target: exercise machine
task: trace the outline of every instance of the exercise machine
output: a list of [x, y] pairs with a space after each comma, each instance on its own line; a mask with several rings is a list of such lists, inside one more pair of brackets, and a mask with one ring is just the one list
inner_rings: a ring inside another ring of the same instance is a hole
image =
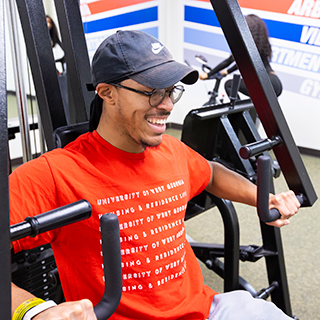
[[[72, 78], [69, 97], [70, 123], [67, 123], [67, 119], [63, 105], [49, 37], [47, 30], [42, 1], [38, 0], [16, 0], [26, 42], [29, 60], [34, 79], [46, 145], [49, 151], [55, 147], [52, 136], [54, 130], [69, 124], [76, 124], [88, 121], [89, 107], [93, 94], [86, 91], [84, 84], [91, 81], [88, 55], [79, 8], [78, 0], [55, 0], [66, 57], [68, 77]], [[250, 94], [252, 102], [258, 113], [278, 162], [290, 188], [297, 194], [303, 194], [305, 198], [302, 206], [311, 206], [317, 198], [282, 113], [278, 102], [266, 73], [262, 66], [262, 62], [238, 4], [236, 0], [211, 0], [212, 4]], [[0, 83], [0, 146], [3, 151], [1, 155], [1, 214], [0, 236], [2, 259], [0, 266], [1, 271], [1, 305], [10, 305], [10, 255], [9, 244], [10, 240], [8, 216], [9, 206], [7, 172], [8, 153], [7, 148], [6, 103], [5, 80], [3, 71]], [[285, 271], [279, 260], [283, 254], [281, 245], [280, 230], [268, 227], [262, 222], [261, 227], [269, 240], [265, 249], [277, 254], [266, 257], [267, 265], [278, 265], [276, 269], [268, 268], [271, 285], [276, 286], [272, 278], [280, 278], [279, 287], [271, 292], [272, 300], [283, 310], [291, 316], [291, 307], [285, 279]], [[222, 199], [209, 198], [205, 195], [205, 203], [195, 204], [206, 209], [206, 204], [219, 206], [222, 201], [221, 208], [230, 207], [226, 211], [226, 220], [235, 216], [227, 212], [232, 210], [232, 203], [227, 203]], [[226, 106], [229, 115], [216, 117], [228, 128], [227, 120], [241, 108], [245, 102], [235, 103], [232, 107]], [[225, 261], [224, 272], [230, 267], [235, 266], [232, 271], [234, 282], [229, 286], [237, 286], [238, 274], [236, 269], [239, 259], [232, 255], [231, 264]], [[252, 159], [242, 160], [231, 151], [245, 174], [250, 174], [255, 180], [255, 174], [249, 165]], [[202, 108], [203, 112], [199, 111], [191, 115], [195, 122], [209, 119], [211, 110]], [[238, 248], [236, 227], [231, 234], [226, 237], [225, 248], [232, 237], [233, 248]], [[5, 72], [4, 45], [0, 45], [0, 65]], [[5, 0], [0, 0], [0, 24], [4, 26], [3, 4]], [[2, 314], [5, 319], [10, 319], [10, 310], [5, 309]], [[4, 44], [4, 28], [0, 28], [1, 43]], [[239, 142], [234, 149], [240, 151]], [[250, 144], [256, 141], [247, 138]], [[244, 121], [251, 121], [243, 115]], [[230, 225], [236, 225], [231, 220]], [[282, 142], [277, 144], [274, 140]]]
[[[207, 106], [218, 105], [223, 103], [223, 98], [219, 99], [219, 90], [221, 81], [223, 77], [223, 75], [219, 72], [218, 72], [207, 78], [206, 80], [215, 80], [215, 84], [213, 90], [208, 92], [209, 98], [209, 100], [202, 106]], [[208, 73], [213, 69], [206, 63], [208, 62], [206, 58], [202, 55], [196, 55], [196, 59], [201, 65], [202, 71]]]
[[[253, 296], [266, 298], [271, 294], [272, 301], [285, 312], [291, 316], [290, 300], [280, 230], [269, 226], [264, 223], [276, 220], [278, 215], [269, 216], [269, 210], [266, 219], [263, 214], [259, 214], [263, 246], [252, 245], [244, 246], [239, 244], [239, 227], [237, 215], [233, 204], [229, 201], [217, 198], [204, 191], [189, 202], [186, 214], [187, 220], [215, 206], [219, 209], [224, 225], [224, 244], [200, 243], [190, 243], [198, 259], [224, 279], [224, 292], [240, 289], [244, 289], [250, 292]], [[250, 99], [238, 101], [233, 105], [229, 103], [220, 106], [202, 107], [190, 111], [184, 121], [181, 140], [204, 156], [206, 159], [216, 161], [237, 172], [254, 183], [258, 183], [259, 158], [264, 157], [269, 160], [266, 166], [273, 178], [277, 178], [281, 172], [277, 162], [271, 159], [269, 152], [274, 145], [278, 145], [283, 142], [278, 139], [271, 140], [261, 139], [249, 112], [255, 107]], [[269, 287], [259, 291], [255, 289], [244, 279], [239, 276], [239, 260], [254, 262], [265, 257], [268, 276]], [[266, 186], [263, 196], [258, 197], [266, 200], [260, 204], [263, 209], [259, 208], [259, 212], [266, 212], [265, 208], [268, 203], [268, 193], [274, 192], [272, 180], [267, 177], [259, 181], [258, 186]], [[224, 264], [219, 260], [224, 257]], [[269, 192], [265, 194], [266, 188]]]
[[[251, 97], [250, 102], [241, 101], [233, 106], [226, 105], [216, 110], [212, 107], [197, 109], [190, 112], [185, 120], [182, 140], [210, 160], [216, 159], [225, 163], [231, 163], [234, 169], [242, 173], [252, 181], [256, 181], [256, 172], [252, 158], [272, 149], [280, 166], [288, 185], [296, 194], [303, 194], [303, 201], [302, 206], [310, 206], [316, 201], [317, 197], [282, 112], [278, 101], [259, 54], [237, 1], [229, 0], [210, 0], [214, 9], [233, 55], [242, 75]], [[289, 294], [286, 276], [280, 230], [268, 226], [261, 221], [261, 230], [264, 244], [262, 250], [266, 260], [268, 275], [270, 286], [278, 286], [277, 290], [272, 290], [271, 295], [272, 301], [288, 315], [292, 316]], [[267, 141], [262, 141], [255, 131], [253, 123], [249, 115], [251, 101], [256, 110], [268, 137]], [[204, 194], [194, 201], [194, 208], [199, 211], [213, 205], [215, 200]], [[228, 267], [234, 280], [233, 285], [237, 286], [237, 270]], [[258, 258], [251, 252], [246, 252], [247, 259], [254, 259]], [[240, 150], [243, 146], [242, 155], [250, 155], [245, 160], [240, 155]], [[229, 249], [233, 256], [233, 261], [237, 260], [233, 250]], [[227, 146], [221, 149], [221, 143], [227, 141]], [[274, 192], [272, 183], [269, 192]], [[227, 271], [220, 270], [220, 275]], [[201, 135], [201, 142], [197, 137]], [[225, 233], [225, 240], [229, 236]], [[236, 228], [236, 222], [232, 225]], [[230, 213], [230, 217], [235, 216]]]

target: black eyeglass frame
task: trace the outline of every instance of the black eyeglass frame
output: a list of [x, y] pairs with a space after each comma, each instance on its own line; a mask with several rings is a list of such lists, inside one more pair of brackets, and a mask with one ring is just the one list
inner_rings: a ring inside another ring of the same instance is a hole
[[[181, 92], [181, 93], [178, 98], [174, 101], [172, 101], [173, 103], [174, 104], [178, 102], [182, 96], [182, 95], [185, 90], [183, 85], [177, 85], [175, 86], [171, 89], [170, 90], [166, 89], [154, 89], [150, 92], [141, 91], [136, 89], [125, 86], [122, 85], [117, 83], [113, 83], [109, 82], [109, 84], [114, 86], [118, 87], [134, 92], [141, 94], [142, 94], [149, 97], [149, 104], [150, 106], [155, 108], [159, 106], [161, 104], [165, 97], [167, 92], [169, 92], [169, 94], [168, 96], [170, 97], [172, 92], [176, 89], [180, 90]], [[157, 90], [165, 90], [165, 93], [162, 98], [157, 105], [152, 105], [150, 102], [151, 97]]]

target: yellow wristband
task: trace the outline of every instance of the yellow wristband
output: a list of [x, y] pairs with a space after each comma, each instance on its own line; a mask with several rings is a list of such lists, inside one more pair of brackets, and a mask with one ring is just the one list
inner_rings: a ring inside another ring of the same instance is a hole
[[38, 298], [32, 298], [25, 301], [21, 304], [18, 307], [15, 311], [12, 317], [12, 320], [22, 320], [27, 311], [36, 306], [40, 304], [46, 302], [42, 299]]

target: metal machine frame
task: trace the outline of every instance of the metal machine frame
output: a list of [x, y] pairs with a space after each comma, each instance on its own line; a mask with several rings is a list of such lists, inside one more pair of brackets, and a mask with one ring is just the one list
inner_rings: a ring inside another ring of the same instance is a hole
[[[204, 192], [189, 202], [185, 218], [196, 215], [216, 205], [221, 213], [224, 222], [225, 234], [225, 245], [209, 244], [192, 244], [195, 253], [198, 258], [224, 279], [224, 291], [228, 291], [240, 289], [245, 289], [255, 296], [259, 293], [252, 286], [239, 276], [239, 260], [254, 262], [263, 257], [265, 257], [269, 283], [273, 288], [269, 292], [274, 303], [286, 313], [291, 316], [291, 307], [280, 230], [260, 222], [263, 246], [239, 246], [239, 228], [236, 214], [233, 205]], [[184, 120], [181, 140], [197, 151], [207, 159], [219, 162], [242, 175], [253, 182], [257, 183], [257, 174], [256, 157], [249, 159], [243, 159], [239, 153], [242, 146], [262, 140], [250, 115], [250, 111], [255, 108], [250, 100], [244, 100], [235, 103], [235, 105], [227, 104], [191, 110]], [[260, 153], [270, 158], [268, 152], [264, 151]], [[224, 263], [219, 262], [218, 257], [224, 257]], [[277, 167], [273, 175], [279, 176]], [[278, 285], [273, 286], [274, 282]]]
[[[317, 198], [296, 146], [291, 135], [274, 92], [240, 8], [237, 0], [210, 0], [243, 77], [251, 97], [268, 137], [281, 136], [282, 144], [275, 146], [274, 152], [290, 189], [298, 193], [303, 193], [306, 198], [304, 205], [311, 206]], [[42, 0], [16, 0], [26, 42], [28, 55], [32, 71], [45, 139], [49, 151], [53, 148], [52, 134], [55, 129], [68, 124], [65, 112], [53, 57], [49, 35], [47, 31], [45, 16]], [[68, 81], [69, 93], [70, 123], [77, 123], [87, 121], [89, 112], [89, 102], [93, 97], [93, 93], [87, 92], [85, 84], [91, 81], [88, 55], [79, 7], [78, 0], [55, 0], [66, 57], [68, 73], [72, 81]], [[4, 0], [0, 0], [0, 64], [2, 72], [0, 76], [0, 169], [1, 189], [0, 234], [1, 252], [0, 271], [0, 306], [11, 306], [10, 270], [9, 202], [8, 195], [8, 151], [5, 64], [4, 9]], [[266, 257], [269, 273], [269, 280], [285, 278], [285, 270], [278, 259], [283, 255], [281, 243], [280, 230], [261, 224], [266, 249], [278, 252], [276, 256]], [[288, 292], [285, 282], [282, 281], [281, 290], [274, 290], [271, 297], [287, 314], [291, 314], [291, 310]], [[10, 319], [12, 311], [8, 308], [3, 308], [1, 316], [5, 319]], [[237, 281], [237, 270], [232, 270], [234, 281]], [[271, 270], [274, 264], [281, 266], [277, 269]]]

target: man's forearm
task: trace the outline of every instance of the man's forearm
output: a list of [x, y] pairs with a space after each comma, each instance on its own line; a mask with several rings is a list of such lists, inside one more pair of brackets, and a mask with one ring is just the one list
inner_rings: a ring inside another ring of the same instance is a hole
[[209, 161], [211, 168], [212, 172], [212, 176], [210, 181], [205, 190], [209, 192], [220, 198], [222, 198], [237, 202], [240, 202], [248, 205], [255, 206], [256, 204], [256, 195], [257, 193], [256, 186], [247, 179], [233, 171], [230, 170], [218, 163]]
[[[69, 302], [62, 303], [55, 307], [49, 308], [38, 314], [32, 320], [53, 320], [57, 319], [62, 320], [68, 320], [72, 319], [77, 320], [97, 320], [94, 311], [92, 303], [88, 299], [84, 299], [79, 301]], [[18, 307], [25, 301], [35, 297], [28, 292], [12, 284], [12, 315]]]
[[12, 283], [11, 287], [12, 293], [12, 302], [11, 304], [12, 316], [14, 312], [18, 307], [20, 305], [25, 301], [29, 299], [34, 298], [34, 296], [30, 293], [18, 287]]

